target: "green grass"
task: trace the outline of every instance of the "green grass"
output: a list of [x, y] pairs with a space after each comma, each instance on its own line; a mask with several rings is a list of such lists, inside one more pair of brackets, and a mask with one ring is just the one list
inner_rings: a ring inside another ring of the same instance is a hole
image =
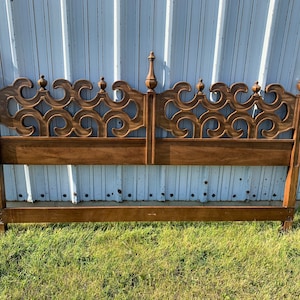
[[10, 225], [7, 233], [0, 237], [0, 299], [300, 299], [300, 216], [298, 212], [293, 230], [287, 234], [279, 234], [279, 222], [249, 223], [245, 222], [229, 223], [125, 223], [38, 225]]

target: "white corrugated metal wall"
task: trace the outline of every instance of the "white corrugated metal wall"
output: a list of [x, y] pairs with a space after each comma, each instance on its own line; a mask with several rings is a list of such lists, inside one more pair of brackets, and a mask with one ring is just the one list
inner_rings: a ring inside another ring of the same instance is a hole
[[[44, 73], [49, 83], [58, 78], [65, 78], [71, 81], [83, 78], [90, 80], [95, 88], [90, 95], [96, 94], [99, 77], [103, 75], [110, 86], [117, 79], [125, 80], [136, 89], [147, 91], [144, 82], [148, 66], [147, 56], [151, 49], [156, 54], [155, 71], [158, 81], [157, 93], [170, 87], [178, 81], [187, 81], [194, 85], [201, 76], [206, 84], [205, 91], [208, 95], [208, 86], [213, 82], [222, 81], [228, 84], [238, 81], [243, 81], [250, 86], [258, 79], [263, 87], [268, 83], [279, 82], [289, 91], [296, 93], [295, 85], [300, 76], [300, 17], [300, 1], [294, 0], [157, 0], [88, 0], [2, 0], [0, 4], [0, 88], [13, 82], [16, 77], [23, 76], [28, 77], [34, 82]], [[193, 200], [204, 201], [223, 200], [278, 200], [282, 198], [286, 167], [211, 167], [169, 166], [5, 166], [6, 190], [8, 200], [59, 200], [76, 202], [94, 199], [98, 200]], [[13, 133], [1, 127], [2, 135]], [[48, 86], [53, 95], [59, 95], [60, 91], [54, 91]], [[29, 96], [35, 91], [28, 91]]]

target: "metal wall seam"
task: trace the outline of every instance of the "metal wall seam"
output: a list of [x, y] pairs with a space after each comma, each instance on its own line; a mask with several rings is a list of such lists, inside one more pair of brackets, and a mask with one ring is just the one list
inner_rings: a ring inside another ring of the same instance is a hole
[[[4, 166], [4, 174], [13, 173], [15, 178], [14, 182], [18, 188], [18, 191], [15, 199], [22, 200], [27, 200], [28, 202], [32, 202], [32, 187], [29, 173], [31, 173], [27, 164], [23, 166], [17, 166], [14, 169], [13, 166]], [[19, 69], [17, 57], [16, 42], [14, 28], [13, 14], [12, 5], [12, 1], [6, 0], [6, 12], [7, 20], [8, 24], [9, 38], [11, 53], [11, 57], [14, 68], [13, 73], [14, 78], [19, 78]], [[20, 172], [24, 176], [25, 184], [25, 191], [21, 190], [22, 185], [18, 184], [17, 178], [15, 171]], [[9, 168], [12, 172], [8, 172]], [[26, 193], [26, 197], [22, 196]]]
[[[63, 59], [64, 78], [72, 82], [71, 67], [70, 51], [69, 44], [70, 46], [69, 37], [68, 17], [67, 10], [67, 4], [66, 0], [61, 0], [60, 5], [61, 14], [62, 34]], [[78, 202], [77, 181], [77, 172], [76, 167], [71, 165], [67, 165], [68, 183], [71, 203], [75, 204]]]

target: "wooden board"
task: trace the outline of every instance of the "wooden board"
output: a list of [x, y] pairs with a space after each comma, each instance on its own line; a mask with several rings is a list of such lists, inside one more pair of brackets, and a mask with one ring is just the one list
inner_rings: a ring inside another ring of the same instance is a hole
[[279, 220], [284, 221], [291, 220], [294, 212], [293, 208], [276, 207], [264, 206], [266, 207], [257, 206], [259, 207], [248, 206], [244, 207], [232, 206], [224, 206], [220, 207], [214, 206], [199, 207], [191, 206], [129, 206], [125, 207], [115, 206], [95, 206], [91, 207], [61, 207], [7, 208], [3, 210], [3, 223], [30, 223], [45, 222], [49, 223], [56, 222], [97, 222], [120, 221], [246, 221]]

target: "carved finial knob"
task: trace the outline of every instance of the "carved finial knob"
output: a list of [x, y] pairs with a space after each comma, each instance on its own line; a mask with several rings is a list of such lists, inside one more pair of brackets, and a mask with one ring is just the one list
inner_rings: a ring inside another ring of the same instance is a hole
[[299, 92], [300, 90], [300, 79], [297, 84], [297, 88]]
[[154, 73], [154, 69], [153, 62], [155, 58], [154, 53], [155, 52], [151, 51], [149, 57], [148, 55], [149, 65], [149, 69], [148, 74], [146, 78], [145, 83], [146, 87], [151, 91], [157, 86], [157, 81]]
[[205, 87], [205, 86], [203, 82], [203, 80], [201, 77], [196, 85], [197, 91], [198, 89], [198, 94], [203, 94], [202, 90], [203, 91]]
[[258, 81], [256, 81], [254, 85], [252, 87], [252, 91], [253, 91], [255, 95], [257, 95], [261, 89], [261, 87], [258, 83]]
[[47, 85], [47, 81], [44, 77], [44, 75], [41, 75], [39, 81], [38, 79], [38, 84], [40, 87], [40, 91], [46, 90], [46, 88], [45, 88]]
[[100, 92], [105, 92], [105, 87], [106, 89], [107, 84], [104, 79], [104, 77], [101, 77], [99, 82], [98, 83], [99, 89], [100, 87]]

